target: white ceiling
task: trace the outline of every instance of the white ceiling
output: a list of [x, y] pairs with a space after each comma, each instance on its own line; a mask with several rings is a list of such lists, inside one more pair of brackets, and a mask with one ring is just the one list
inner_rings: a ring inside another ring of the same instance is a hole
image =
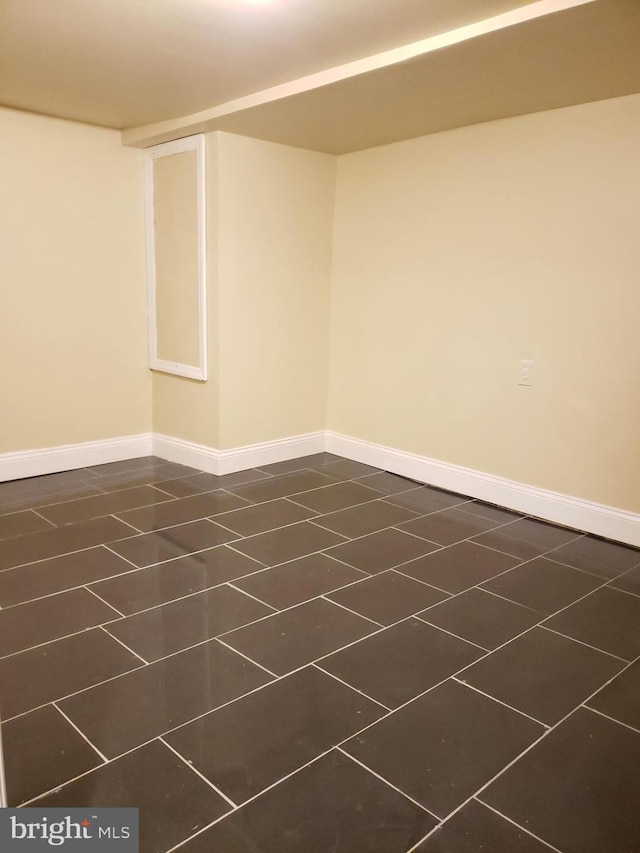
[[[336, 154], [471, 123], [640, 91], [640, 0], [315, 0], [32, 0], [0, 0], [0, 104], [123, 130], [125, 144], [144, 145], [193, 132], [219, 128]], [[576, 3], [585, 4], [547, 14], [551, 10]], [[470, 25], [479, 25], [461, 33], [450, 32]]]

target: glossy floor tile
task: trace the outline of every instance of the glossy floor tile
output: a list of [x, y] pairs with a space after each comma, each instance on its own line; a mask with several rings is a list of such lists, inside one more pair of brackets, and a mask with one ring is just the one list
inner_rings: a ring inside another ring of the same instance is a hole
[[455, 509], [440, 511], [406, 523], [400, 526], [400, 529], [443, 546], [450, 545], [468, 538], [482, 532], [496, 527], [498, 523], [479, 515], [468, 514]]
[[237, 534], [206, 519], [170, 527], [153, 533], [132, 535], [127, 539], [110, 543], [110, 549], [137, 567], [144, 567], [226, 543], [239, 538]]
[[487, 649], [494, 649], [530, 628], [541, 620], [544, 614], [522, 606], [477, 588], [473, 588], [418, 614], [423, 620]]
[[30, 510], [26, 510], [8, 515], [0, 515], [0, 540], [24, 535], [42, 530], [50, 529], [53, 525], [40, 515]]
[[[92, 584], [89, 588], [122, 613], [127, 615], [159, 605], [253, 573], [264, 569], [263, 565], [223, 545], [203, 550], [142, 569], [136, 570], [131, 564], [126, 564], [128, 572], [104, 581]], [[2, 578], [0, 574], [0, 597], [2, 588]]]
[[366, 535], [338, 546], [327, 552], [333, 557], [345, 563], [368, 573], [373, 574], [402, 564], [433, 551], [438, 550], [438, 546], [433, 543], [393, 528], [390, 528]]
[[198, 495], [125, 512], [119, 512], [118, 517], [141, 532], [150, 532], [196, 520], [212, 516], [248, 505], [247, 501], [223, 491]]
[[455, 681], [447, 681], [348, 741], [344, 747], [347, 752], [440, 818], [444, 817], [462, 803], [545, 732], [543, 726]]
[[295, 501], [303, 506], [308, 507], [320, 513], [328, 513], [373, 500], [382, 496], [382, 492], [375, 491], [373, 487], [369, 487], [350, 481], [346, 481], [295, 495]]
[[366, 475], [357, 479], [355, 482], [367, 487], [374, 489], [387, 495], [394, 495], [408, 491], [413, 489], [419, 485], [416, 481], [411, 481], [397, 475], [382, 471], [375, 473]]
[[230, 491], [234, 494], [249, 502], [257, 503], [283, 497], [291, 496], [323, 486], [327, 486], [335, 482], [331, 477], [325, 476], [317, 471], [303, 470], [254, 483], [229, 487]]
[[78, 588], [0, 611], [0, 658], [20, 651], [118, 619], [120, 614], [84, 588]]
[[456, 506], [466, 505], [470, 499], [457, 494], [429, 487], [419, 487], [413, 482], [410, 489], [387, 499], [391, 504], [411, 510], [421, 515], [428, 514]]
[[265, 570], [252, 573], [234, 582], [234, 586], [278, 609], [288, 608], [358, 581], [366, 577], [365, 573], [342, 563], [322, 553], [309, 555]]
[[103, 579], [117, 576], [130, 571], [135, 567], [103, 546], [96, 547], [0, 572], [0, 607], [7, 607]]
[[77, 730], [71, 725], [54, 705], [47, 705], [5, 723], [2, 728], [3, 747], [7, 785], [8, 805], [14, 807], [24, 803], [53, 789], [103, 763], [103, 759]]
[[520, 558], [527, 560], [558, 547], [576, 538], [579, 534], [531, 519], [520, 519], [494, 530], [477, 536], [475, 540], [480, 543]]
[[329, 853], [403, 853], [413, 847], [435, 824], [434, 817], [339, 752], [332, 752], [287, 779], [258, 798], [220, 821], [181, 848], [181, 853], [258, 853]]
[[56, 525], [65, 525], [101, 517], [132, 508], [158, 504], [172, 500], [170, 496], [148, 485], [114, 492], [108, 494], [60, 503], [47, 507], [40, 508], [39, 514]]
[[315, 512], [286, 499], [277, 499], [271, 501], [224, 513], [216, 517], [217, 523], [243, 536], [250, 536], [270, 530], [292, 524], [316, 516]]
[[378, 625], [322, 598], [318, 598], [279, 613], [268, 618], [226, 634], [222, 638], [225, 643], [278, 675], [283, 675], [355, 641], [379, 629]]
[[272, 680], [265, 671], [216, 641], [212, 640], [96, 686], [61, 701], [59, 707], [102, 753], [111, 758], [123, 753]]
[[582, 707], [554, 730], [483, 792], [479, 798], [564, 853], [616, 853], [639, 850], [640, 832], [638, 818], [640, 799], [638, 792], [638, 768], [640, 764], [640, 739], [637, 733]]
[[72, 807], [134, 807], [139, 809], [140, 853], [163, 853], [229, 811], [232, 807], [214, 789], [192, 771], [184, 761], [158, 740], [98, 768], [34, 803], [33, 807], [53, 808]]
[[70, 807], [131, 806], [140, 808], [142, 853], [630, 853], [640, 853], [640, 801], [637, 780], [640, 752], [640, 550], [572, 531], [329, 454], [321, 453], [220, 477], [152, 456], [0, 485], [0, 707], [11, 804]]
[[279, 680], [225, 708], [213, 712], [171, 733], [166, 739], [182, 756], [238, 805], [308, 763], [336, 744], [378, 719], [386, 713], [385, 709], [312, 666]]
[[473, 798], [416, 848], [414, 853], [478, 853], [482, 851], [489, 853], [551, 853], [552, 848]]
[[636, 661], [588, 701], [587, 706], [598, 711], [615, 720], [640, 730], [640, 661]]
[[418, 612], [449, 597], [446, 593], [402, 575], [392, 570], [383, 572], [327, 595], [329, 599], [350, 609], [367, 618], [384, 625], [390, 625]]
[[240, 626], [257, 620], [274, 612], [272, 608], [227, 585], [222, 585], [130, 616], [108, 626], [109, 633], [148, 662], [153, 661], [213, 638]]
[[113, 517], [106, 517], [63, 527], [54, 528], [0, 541], [0, 571], [2, 570], [102, 544], [134, 535], [132, 528]]
[[593, 536], [583, 536], [555, 550], [549, 554], [549, 558], [588, 572], [607, 578], [615, 577], [639, 565], [639, 552], [635, 549], [603, 540]]
[[100, 629], [91, 630], [33, 648], [0, 660], [0, 716], [4, 720], [119, 675], [142, 665], [141, 660]]
[[557, 612], [602, 585], [603, 580], [594, 576], [550, 561], [544, 558], [538, 558], [523, 564], [483, 584], [482, 588], [527, 607], [548, 614]]
[[402, 523], [416, 517], [417, 513], [383, 501], [373, 501], [321, 516], [316, 519], [316, 523], [345, 537], [353, 539]]
[[234, 548], [252, 558], [270, 566], [289, 561], [315, 552], [324, 550], [343, 541], [343, 538], [314, 524], [304, 521], [265, 533], [246, 538], [235, 544]]
[[623, 661], [540, 627], [536, 627], [467, 669], [458, 677], [462, 682], [470, 685], [547, 725], [554, 725], [619, 672], [626, 665]]
[[405, 564], [398, 569], [401, 573], [452, 594], [462, 592], [488, 579], [505, 572], [519, 563], [517, 559], [471, 542], [463, 542], [451, 546]]
[[468, 665], [483, 655], [483, 650], [416, 619], [408, 619], [330, 656], [319, 662], [322, 668], [389, 708], [395, 708], [407, 702]]
[[640, 598], [608, 587], [599, 589], [546, 622], [549, 627], [563, 634], [630, 661], [640, 655]]
[[618, 589], [640, 596], [640, 567], [637, 567], [621, 575], [609, 584], [612, 588]]

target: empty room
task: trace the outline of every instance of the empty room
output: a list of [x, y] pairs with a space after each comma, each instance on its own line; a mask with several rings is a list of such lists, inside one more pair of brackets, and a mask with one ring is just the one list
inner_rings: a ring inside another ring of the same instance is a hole
[[0, 849], [161, 853], [640, 853], [640, 3], [626, 0], [0, 0]]

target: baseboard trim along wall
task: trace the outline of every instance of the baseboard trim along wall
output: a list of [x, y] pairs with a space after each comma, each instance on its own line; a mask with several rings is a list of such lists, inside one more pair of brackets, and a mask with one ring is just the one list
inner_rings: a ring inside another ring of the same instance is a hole
[[152, 433], [143, 434], [55, 447], [0, 454], [0, 482], [54, 473], [145, 456], [152, 453]]
[[220, 475], [326, 451], [428, 484], [489, 502], [555, 523], [640, 547], [640, 515], [578, 498], [531, 486], [482, 472], [329, 431], [318, 432], [226, 450], [221, 450], [161, 434], [150, 433], [51, 448], [0, 454], [0, 482], [130, 459], [152, 454], [168, 460]]
[[326, 435], [326, 451], [428, 484], [479, 499], [562, 525], [640, 547], [640, 515], [615, 508], [528, 485], [478, 471], [328, 431]]
[[226, 450], [220, 450], [160, 434], [153, 435], [153, 453], [170, 461], [198, 468], [213, 474], [222, 475], [317, 453], [325, 450], [325, 431], [312, 433]]

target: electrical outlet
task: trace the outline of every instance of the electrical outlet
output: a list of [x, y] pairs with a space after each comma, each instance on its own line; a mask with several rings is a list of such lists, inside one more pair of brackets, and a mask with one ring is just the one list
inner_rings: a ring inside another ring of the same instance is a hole
[[534, 361], [532, 360], [524, 359], [520, 361], [520, 371], [518, 384], [524, 386], [532, 386], [533, 382]]

